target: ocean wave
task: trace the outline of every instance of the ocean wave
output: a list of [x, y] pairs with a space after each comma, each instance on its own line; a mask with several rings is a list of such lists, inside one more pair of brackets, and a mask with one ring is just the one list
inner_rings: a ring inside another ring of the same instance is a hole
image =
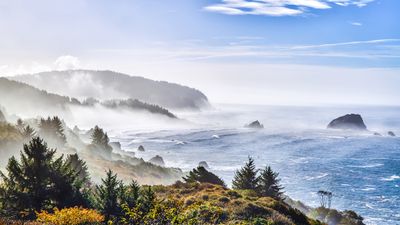
[[310, 176], [306, 176], [305, 179], [307, 180], [311, 180], [320, 179], [325, 177], [329, 175], [328, 173], [325, 173], [321, 174], [317, 176], [312, 176], [314, 177]]
[[387, 178], [381, 178], [382, 181], [393, 181], [399, 179], [400, 179], [400, 176], [396, 175], [393, 175]]
[[351, 165], [347, 167], [362, 168], [371, 168], [380, 167], [384, 165], [385, 164], [379, 163], [375, 163], [375, 164], [359, 165]]

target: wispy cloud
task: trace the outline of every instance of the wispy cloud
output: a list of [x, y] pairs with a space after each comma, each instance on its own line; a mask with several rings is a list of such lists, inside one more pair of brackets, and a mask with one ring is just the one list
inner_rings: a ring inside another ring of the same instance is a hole
[[210, 5], [203, 8], [208, 11], [230, 15], [253, 15], [276, 16], [292, 16], [299, 15], [304, 13], [310, 9], [328, 9], [332, 7], [331, 5], [347, 6], [354, 5], [359, 7], [363, 7], [375, 0], [220, 0], [220, 3]]
[[351, 25], [356, 26], [362, 26], [363, 24], [359, 22], [349, 22]]
[[295, 49], [304, 49], [321, 48], [328, 47], [347, 46], [353, 45], [370, 44], [384, 43], [393, 42], [400, 42], [400, 39], [374, 39], [376, 40], [357, 41], [345, 42], [333, 43], [314, 45], [310, 45], [296, 46], [292, 48]]

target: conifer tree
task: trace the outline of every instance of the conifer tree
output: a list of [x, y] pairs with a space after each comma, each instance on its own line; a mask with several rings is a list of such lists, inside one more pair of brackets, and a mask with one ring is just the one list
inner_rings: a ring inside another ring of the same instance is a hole
[[55, 150], [48, 148], [46, 143], [38, 137], [31, 140], [29, 144], [25, 144], [21, 153], [21, 160], [19, 163], [14, 157], [10, 158], [6, 168], [8, 175], [0, 172], [3, 182], [0, 188], [0, 193], [1, 211], [8, 216], [19, 218], [33, 218], [38, 211], [50, 209], [54, 207], [60, 207], [74, 205], [79, 205], [77, 198], [79, 191], [74, 185], [76, 178], [73, 170], [64, 162], [62, 157], [54, 159]]
[[93, 132], [91, 136], [92, 141], [92, 145], [93, 145], [98, 148], [104, 149], [108, 151], [112, 151], [112, 147], [109, 144], [109, 138], [107, 134], [100, 128], [96, 125], [93, 130]]
[[148, 188], [144, 189], [141, 194], [140, 200], [141, 206], [141, 210], [145, 213], [147, 214], [153, 207], [155, 203], [156, 197], [155, 193], [149, 185]]
[[256, 190], [258, 181], [257, 174], [257, 170], [255, 169], [255, 165], [254, 160], [250, 157], [249, 157], [247, 162], [244, 167], [243, 167], [235, 172], [234, 180], [232, 182], [232, 187], [235, 189], [245, 189]]
[[27, 126], [23, 128], [21, 134], [22, 132], [22, 135], [25, 140], [29, 140], [33, 139], [36, 135], [36, 133], [34, 129], [28, 125]]
[[121, 192], [121, 181], [117, 179], [117, 174], [113, 174], [112, 170], [108, 170], [107, 174], [105, 179], [102, 179], [102, 184], [97, 186], [96, 189], [97, 190], [96, 195], [97, 206], [102, 213], [105, 217], [106, 221], [112, 220], [114, 218], [122, 214], [122, 208], [120, 200]]
[[218, 185], [225, 186], [225, 185], [224, 181], [214, 174], [208, 171], [203, 167], [200, 166], [196, 169], [192, 169], [194, 170], [190, 171], [188, 176], [184, 177], [183, 178], [185, 182], [190, 183], [196, 182], [205, 183], [209, 183]]
[[279, 184], [280, 180], [278, 177], [279, 173], [273, 171], [270, 166], [268, 166], [263, 170], [261, 172], [258, 181], [258, 190], [261, 196], [265, 196], [275, 198], [281, 198], [283, 194], [282, 189], [283, 191], [283, 187]]
[[41, 118], [39, 125], [40, 129], [39, 134], [45, 138], [47, 142], [55, 142], [55, 144], [59, 144], [62, 145], [66, 144], [66, 137], [64, 133], [63, 122], [59, 119], [60, 118], [56, 116], [52, 118], [50, 116], [46, 119]]
[[134, 180], [132, 180], [128, 187], [126, 189], [124, 201], [130, 209], [138, 205], [139, 201], [140, 194], [141, 188], [139, 184]]

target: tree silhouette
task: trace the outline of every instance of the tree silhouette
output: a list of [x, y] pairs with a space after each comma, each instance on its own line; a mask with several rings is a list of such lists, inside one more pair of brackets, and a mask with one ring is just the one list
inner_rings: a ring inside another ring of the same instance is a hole
[[208, 171], [203, 167], [202, 168], [201, 166], [196, 169], [194, 169], [191, 171], [190, 171], [188, 176], [184, 177], [183, 178], [185, 182], [190, 183], [196, 182], [205, 183], [210, 183], [219, 185], [224, 186], [226, 186], [223, 180], [222, 181], [219, 177], [212, 173]]
[[248, 161], [245, 165], [245, 166], [235, 172], [235, 174], [234, 178], [232, 182], [232, 187], [235, 189], [245, 189], [256, 190], [258, 182], [257, 174], [257, 170], [255, 169], [255, 165], [254, 160], [250, 157], [248, 157]]
[[73, 169], [64, 161], [62, 156], [58, 158], [54, 159], [56, 151], [48, 148], [46, 143], [38, 137], [31, 140], [29, 144], [25, 144], [21, 153], [21, 159], [19, 163], [14, 157], [11, 157], [6, 168], [7, 174], [0, 172], [3, 182], [0, 188], [0, 200], [3, 212], [10, 216], [18, 218], [33, 218], [36, 212], [50, 209], [54, 207], [61, 207], [75, 205], [80, 205], [81, 199], [79, 188], [73, 186], [78, 178]]
[[100, 128], [96, 125], [93, 129], [93, 131], [91, 137], [92, 141], [92, 145], [96, 147], [97, 148], [103, 149], [110, 152], [112, 151], [112, 147], [109, 144], [109, 140], [110, 142], [108, 135]]
[[258, 179], [258, 192], [259, 192], [261, 196], [266, 196], [276, 198], [281, 198], [282, 194], [283, 187], [279, 184], [280, 180], [278, 177], [279, 173], [274, 172], [269, 165], [263, 170], [262, 170]]
[[55, 142], [55, 144], [60, 145], [65, 145], [66, 143], [66, 137], [64, 133], [64, 130], [62, 121], [56, 116], [52, 117], [54, 118], [49, 117], [46, 119], [41, 118], [39, 125], [40, 129], [39, 133], [46, 141], [51, 142]]

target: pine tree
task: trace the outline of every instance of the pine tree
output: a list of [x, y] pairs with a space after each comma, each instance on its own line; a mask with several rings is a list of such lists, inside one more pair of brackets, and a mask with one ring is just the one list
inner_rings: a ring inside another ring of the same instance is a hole
[[75, 171], [76, 171], [80, 182], [82, 182], [82, 185], [90, 186], [90, 176], [88, 170], [88, 166], [87, 168], [86, 162], [79, 158], [78, 154], [77, 154], [68, 155], [68, 156], [66, 160], [68, 164], [69, 163], [71, 168]]
[[185, 182], [190, 183], [196, 182], [205, 183], [209, 183], [224, 186], [225, 188], [225, 184], [224, 181], [214, 174], [206, 170], [205, 168], [200, 166], [196, 169], [194, 169], [191, 171], [190, 171], [188, 176], [184, 177], [183, 178]]
[[102, 184], [97, 186], [97, 190], [96, 195], [97, 206], [102, 213], [105, 217], [106, 221], [112, 220], [114, 218], [122, 214], [122, 207], [120, 203], [121, 189], [121, 181], [117, 179], [117, 174], [113, 174], [112, 170], [108, 170], [107, 174], [105, 179], [102, 179]]
[[109, 138], [107, 134], [100, 128], [96, 125], [93, 130], [91, 137], [92, 141], [92, 145], [98, 148], [104, 149], [108, 151], [112, 151], [112, 147], [109, 144]]
[[282, 189], [283, 191], [283, 187], [279, 184], [280, 180], [278, 177], [279, 173], [273, 171], [270, 166], [268, 166], [263, 170], [261, 172], [259, 178], [258, 186], [258, 190], [261, 196], [265, 196], [275, 198], [281, 198], [283, 194]]
[[63, 122], [59, 119], [60, 118], [56, 116], [52, 118], [50, 116], [46, 119], [41, 118], [39, 125], [40, 129], [39, 134], [45, 138], [47, 142], [54, 142], [54, 144], [59, 145], [65, 145], [66, 143], [66, 137], [64, 133]]
[[29, 140], [33, 139], [36, 135], [36, 133], [34, 129], [28, 125], [22, 129], [22, 135], [25, 140]]
[[76, 200], [79, 195], [79, 191], [74, 185], [76, 178], [74, 171], [65, 164], [62, 157], [54, 159], [56, 151], [48, 148], [46, 143], [38, 137], [31, 140], [29, 144], [25, 144], [21, 153], [21, 160], [19, 163], [14, 157], [10, 158], [6, 168], [8, 175], [0, 172], [3, 182], [0, 188], [0, 201], [2, 205], [1, 211], [8, 216], [19, 218], [27, 217], [32, 219], [38, 211], [50, 209], [54, 207], [59, 207], [73, 205], [79, 205], [79, 201]]
[[125, 205], [126, 203], [129, 208], [132, 208], [138, 205], [139, 201], [140, 194], [141, 188], [139, 184], [134, 180], [132, 180], [132, 181], [128, 187], [126, 189], [124, 199]]
[[257, 174], [258, 171], [255, 168], [254, 160], [250, 157], [249, 157], [247, 162], [244, 167], [243, 167], [235, 172], [234, 180], [232, 182], [232, 187], [235, 189], [245, 189], [256, 190], [258, 181]]
[[146, 214], [152, 209], [155, 204], [156, 197], [155, 193], [149, 185], [148, 188], [144, 189], [141, 194], [140, 200], [141, 206], [141, 211], [145, 213]]

